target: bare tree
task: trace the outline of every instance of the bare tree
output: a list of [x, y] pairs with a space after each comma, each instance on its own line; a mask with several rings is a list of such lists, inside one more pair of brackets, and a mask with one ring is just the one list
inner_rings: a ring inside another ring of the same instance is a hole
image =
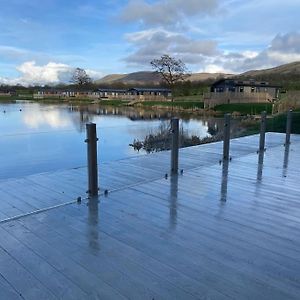
[[[178, 60], [168, 55], [164, 55], [160, 57], [162, 58], [152, 60], [150, 63], [153, 69], [160, 74], [162, 78], [168, 85], [171, 89], [173, 91], [175, 86], [177, 82], [183, 81], [190, 76], [190, 75], [187, 70], [186, 65], [179, 58]], [[173, 98], [172, 96], [172, 100], [173, 102]]]
[[88, 84], [92, 82], [91, 78], [90, 77], [86, 72], [85, 70], [80, 68], [76, 68], [71, 78], [71, 82], [75, 84], [82, 85]]

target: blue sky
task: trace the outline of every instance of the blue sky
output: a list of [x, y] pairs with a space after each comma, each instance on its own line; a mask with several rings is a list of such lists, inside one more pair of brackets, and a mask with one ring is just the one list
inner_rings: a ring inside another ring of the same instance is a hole
[[164, 54], [169, 54], [183, 60], [193, 72], [228, 72], [237, 73], [252, 69], [266, 68], [294, 61], [300, 60], [300, 0], [247, 0], [136, 0], [124, 1], [110, 0], [106, 1], [94, 0], [83, 1], [75, 0], [30, 0], [26, 1], [16, 0], [0, 0], [0, 82], [29, 84], [40, 83], [55, 83], [68, 80], [74, 67], [83, 67], [94, 79], [113, 73], [125, 73], [141, 70], [150, 70], [149, 61]]

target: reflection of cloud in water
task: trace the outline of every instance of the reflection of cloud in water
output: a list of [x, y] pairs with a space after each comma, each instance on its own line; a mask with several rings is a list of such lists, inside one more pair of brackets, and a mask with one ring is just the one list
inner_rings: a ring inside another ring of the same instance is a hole
[[194, 119], [190, 119], [190, 120], [182, 122], [183, 128], [183, 129], [187, 131], [189, 135], [194, 135], [199, 137], [202, 138], [209, 136], [211, 136], [208, 131], [209, 127], [208, 122], [206, 121]]
[[57, 110], [33, 110], [29, 111], [26, 111], [24, 114], [23, 120], [26, 125], [31, 128], [37, 129], [45, 125], [51, 128], [57, 129], [60, 128], [64, 128], [68, 127], [72, 124], [70, 119], [64, 114], [61, 111]]

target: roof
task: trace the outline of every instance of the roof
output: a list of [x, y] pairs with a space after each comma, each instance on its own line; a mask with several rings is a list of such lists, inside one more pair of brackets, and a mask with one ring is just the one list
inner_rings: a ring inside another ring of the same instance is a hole
[[101, 89], [97, 89], [96, 91], [101, 92], [125, 92], [128, 91], [124, 89], [120, 89], [106, 88], [99, 88]]
[[217, 86], [223, 84], [225, 84], [235, 86], [242, 86], [261, 87], [267, 87], [280, 88], [282, 87], [278, 85], [270, 84], [269, 82], [250, 80], [252, 79], [242, 81], [242, 80], [225, 79], [221, 79], [217, 81], [211, 86]]
[[162, 88], [132, 88], [127, 91], [130, 91], [145, 92], [171, 92], [171, 90], [170, 89]]

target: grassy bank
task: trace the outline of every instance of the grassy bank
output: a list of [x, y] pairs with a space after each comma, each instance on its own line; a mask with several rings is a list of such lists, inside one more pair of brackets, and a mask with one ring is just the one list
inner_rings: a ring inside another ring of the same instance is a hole
[[174, 98], [175, 102], [183, 102], [187, 101], [194, 102], [203, 102], [203, 95], [193, 95], [191, 96], [178, 96]]
[[224, 104], [216, 106], [213, 110], [224, 113], [230, 113], [237, 112], [241, 114], [242, 115], [255, 115], [259, 114], [263, 111], [267, 111], [267, 115], [272, 113], [272, 104], [270, 103], [244, 103], [242, 104]]
[[[285, 114], [281, 114], [270, 118], [267, 118], [267, 122], [266, 131], [269, 132], [274, 132], [285, 133], [286, 131], [286, 125], [287, 115]], [[248, 135], [255, 134], [260, 132], [260, 120], [258, 119], [252, 120], [254, 119], [246, 119], [248, 120], [243, 120], [241, 121], [241, 125], [245, 130], [245, 134]], [[292, 124], [292, 130], [291, 132], [295, 134], [300, 134], [300, 112], [295, 112], [293, 113]]]
[[[286, 122], [287, 116], [286, 114], [282, 114], [267, 120], [267, 131], [272, 131], [276, 132], [285, 133], [286, 131]], [[292, 130], [291, 132], [296, 134], [300, 134], [300, 112], [293, 112], [292, 123]]]
[[147, 107], [167, 107], [165, 108], [178, 107], [184, 109], [193, 109], [198, 108], [202, 109], [204, 108], [204, 104], [203, 102], [195, 101], [176, 101], [172, 102], [168, 101], [145, 101], [143, 102], [139, 102], [138, 105], [139, 105]]

